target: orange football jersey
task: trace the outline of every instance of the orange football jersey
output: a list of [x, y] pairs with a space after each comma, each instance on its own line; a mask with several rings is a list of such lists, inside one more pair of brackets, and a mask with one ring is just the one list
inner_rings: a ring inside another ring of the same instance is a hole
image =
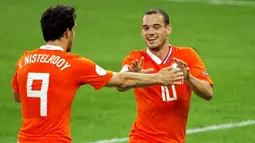
[[[137, 107], [137, 116], [132, 128], [129, 138], [129, 143], [184, 143], [185, 139], [186, 131], [186, 127], [189, 109], [190, 108], [191, 88], [184, 81], [184, 85], [180, 85], [164, 86], [156, 85], [140, 88], [135, 88], [134, 91]], [[184, 61], [187, 63], [190, 69], [190, 73], [194, 76], [199, 79], [204, 80], [213, 85], [212, 81], [208, 75], [206, 69], [201, 60], [195, 51], [191, 48], [182, 48], [174, 46], [169, 46], [169, 50], [168, 54], [164, 60], [162, 61], [156, 56], [148, 50], [138, 51], [133, 51], [127, 56], [123, 62], [123, 66], [122, 71], [126, 71], [129, 64], [131, 66], [132, 62], [136, 59], [140, 60], [143, 55], [144, 61], [143, 68], [146, 69], [150, 68], [154, 68], [154, 72], [157, 72], [164, 67], [170, 66], [174, 63], [173, 56]]]
[[20, 95], [22, 118], [22, 125], [18, 137], [19, 143], [71, 143], [70, 126], [70, 118], [72, 101], [77, 90], [81, 85], [88, 84], [92, 86], [97, 90], [101, 88], [108, 83], [112, 76], [112, 72], [103, 69], [88, 59], [72, 54], [64, 52], [61, 47], [48, 45], [44, 45], [39, 49], [27, 52], [17, 61], [16, 71], [12, 80], [12, 89]]

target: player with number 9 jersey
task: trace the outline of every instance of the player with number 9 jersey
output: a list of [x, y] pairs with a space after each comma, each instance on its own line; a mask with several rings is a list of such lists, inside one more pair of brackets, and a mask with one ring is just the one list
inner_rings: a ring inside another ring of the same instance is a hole
[[67, 143], [71, 141], [70, 136], [70, 129], [69, 129], [71, 106], [75, 93], [80, 86], [88, 83], [98, 90], [107, 84], [112, 77], [112, 72], [106, 71], [88, 59], [72, 54], [63, 51], [62, 47], [49, 45], [45, 45], [36, 50], [27, 52], [18, 60], [15, 73], [12, 82], [12, 87], [14, 91], [20, 94], [22, 103], [22, 125], [19, 134], [19, 142], [26, 143], [30, 140], [34, 142], [44, 140], [52, 141], [54, 143], [54, 139], [58, 139], [59, 142]]
[[[134, 91], [135, 96], [137, 105], [137, 116], [132, 128], [130, 135], [129, 142], [132, 143], [149, 143], [147, 142], [156, 143], [183, 143], [185, 138], [185, 134], [186, 126], [190, 104], [191, 93], [191, 89], [185, 81], [184, 84], [180, 85], [164, 86], [155, 85], [141, 88], [135, 88]], [[161, 60], [147, 49], [147, 50], [136, 51], [130, 52], [128, 56], [124, 59], [122, 71], [128, 71], [127, 67], [132, 65], [132, 61], [144, 57], [143, 69], [154, 68], [154, 72], [158, 72], [162, 68], [172, 65], [174, 62], [173, 57], [187, 61], [190, 68], [191, 74], [199, 79], [206, 81], [212, 85], [212, 81], [208, 75], [203, 73], [207, 71], [200, 58], [192, 48], [185, 47], [169, 46], [168, 54], [163, 61]]]

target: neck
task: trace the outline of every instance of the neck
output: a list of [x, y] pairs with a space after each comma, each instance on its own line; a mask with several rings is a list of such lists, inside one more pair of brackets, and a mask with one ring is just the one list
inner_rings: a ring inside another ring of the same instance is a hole
[[58, 46], [62, 48], [63, 48], [64, 51], [66, 51], [66, 44], [63, 43], [63, 41], [56, 40], [54, 41], [49, 41], [48, 40], [47, 45]]
[[161, 46], [163, 47], [156, 49], [158, 48], [154, 49], [156, 50], [149, 48], [150, 52], [157, 56], [159, 58], [163, 61], [167, 55], [169, 50], [169, 43], [167, 42], [163, 45]]

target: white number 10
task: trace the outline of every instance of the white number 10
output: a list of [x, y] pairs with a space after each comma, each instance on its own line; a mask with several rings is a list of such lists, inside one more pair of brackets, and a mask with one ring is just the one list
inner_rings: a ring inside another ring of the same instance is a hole
[[[49, 73], [28, 73], [27, 84], [27, 96], [29, 97], [36, 98], [40, 98], [40, 115], [45, 117], [46, 115], [47, 117], [47, 98], [49, 82]], [[42, 85], [40, 90], [34, 90], [32, 89], [32, 85], [34, 80], [40, 80], [42, 81]]]
[[168, 86], [161, 86], [162, 98], [162, 100], [166, 102], [171, 101], [177, 100], [177, 95], [176, 90], [174, 85], [171, 86], [172, 89], [173, 97], [170, 97], [169, 90], [168, 91]]

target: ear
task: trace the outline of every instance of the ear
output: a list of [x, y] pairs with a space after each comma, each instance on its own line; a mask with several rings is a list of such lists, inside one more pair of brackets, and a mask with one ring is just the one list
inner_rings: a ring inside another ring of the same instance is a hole
[[169, 23], [166, 27], [166, 31], [168, 35], [170, 35], [172, 31], [172, 27]]
[[71, 35], [71, 31], [67, 28], [65, 32], [64, 31], [64, 36], [65, 38], [69, 38]]

